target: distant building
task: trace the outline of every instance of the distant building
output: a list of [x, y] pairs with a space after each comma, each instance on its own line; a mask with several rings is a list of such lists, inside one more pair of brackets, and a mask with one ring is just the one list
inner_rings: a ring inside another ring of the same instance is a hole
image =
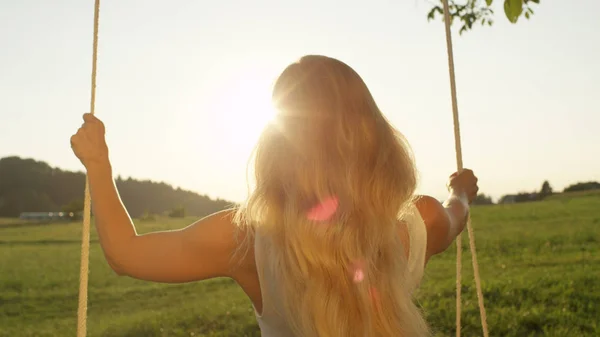
[[69, 212], [71, 213], [61, 212], [24, 212], [20, 214], [19, 218], [23, 220], [49, 221], [60, 221], [58, 220], [69, 221], [75, 219], [81, 215], [79, 213], [75, 213]]

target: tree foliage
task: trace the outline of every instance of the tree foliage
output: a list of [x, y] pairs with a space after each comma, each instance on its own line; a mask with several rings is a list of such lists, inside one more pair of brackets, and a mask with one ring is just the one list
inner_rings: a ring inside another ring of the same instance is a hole
[[[475, 24], [479, 23], [485, 25], [491, 26], [494, 22], [493, 18], [495, 13], [492, 7], [494, 3], [500, 2], [501, 0], [473, 0], [448, 0], [450, 18], [452, 24], [456, 20], [460, 20], [462, 24], [458, 34], [461, 34], [472, 29]], [[504, 13], [509, 22], [516, 23], [520, 17], [524, 17], [528, 20], [534, 13], [532, 4], [539, 4], [541, 0], [504, 0], [503, 7]], [[429, 12], [427, 16], [428, 20], [434, 20], [438, 15], [443, 19], [443, 5], [442, 0], [437, 0], [439, 4], [434, 6]]]
[[177, 206], [170, 211], [168, 215], [173, 218], [181, 218], [185, 217], [185, 208], [182, 206]]
[[475, 205], [490, 205], [494, 204], [494, 203], [491, 197], [486, 195], [487, 194], [479, 193], [473, 201], [472, 204]]
[[[66, 211], [75, 213], [83, 209], [83, 198], [85, 183], [85, 175], [81, 172], [73, 172], [51, 167], [44, 162], [16, 157], [6, 157], [0, 159], [0, 217], [17, 217], [22, 212], [47, 212]], [[136, 180], [131, 178], [125, 179], [117, 177], [116, 184], [123, 202], [132, 217], [141, 217], [144, 213], [157, 214], [167, 214], [180, 207], [184, 214], [195, 216], [203, 216], [229, 207], [233, 204], [221, 199], [214, 200], [199, 194], [170, 186], [164, 183]]]
[[600, 183], [595, 181], [591, 181], [587, 182], [579, 182], [575, 184], [569, 186], [564, 189], [564, 192], [580, 192], [585, 191], [596, 190], [600, 189]]
[[543, 182], [541, 189], [539, 193], [540, 199], [542, 199], [553, 194], [553, 190], [549, 182], [547, 180]]

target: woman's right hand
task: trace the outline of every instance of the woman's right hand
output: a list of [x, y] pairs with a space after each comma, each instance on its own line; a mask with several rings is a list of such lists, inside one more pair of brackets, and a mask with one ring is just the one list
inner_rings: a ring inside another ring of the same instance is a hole
[[447, 185], [450, 192], [457, 195], [461, 197], [465, 197], [468, 199], [469, 205], [476, 197], [479, 189], [477, 184], [478, 180], [471, 169], [464, 169], [461, 171], [453, 173], [450, 177]]

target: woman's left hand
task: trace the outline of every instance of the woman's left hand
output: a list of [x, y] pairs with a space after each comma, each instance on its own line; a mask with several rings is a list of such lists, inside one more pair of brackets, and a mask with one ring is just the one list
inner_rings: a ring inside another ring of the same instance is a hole
[[86, 168], [88, 169], [92, 166], [99, 164], [101, 165], [109, 163], [108, 154], [108, 148], [105, 139], [105, 128], [103, 122], [90, 113], [83, 114], [84, 123], [70, 139], [72, 150]]

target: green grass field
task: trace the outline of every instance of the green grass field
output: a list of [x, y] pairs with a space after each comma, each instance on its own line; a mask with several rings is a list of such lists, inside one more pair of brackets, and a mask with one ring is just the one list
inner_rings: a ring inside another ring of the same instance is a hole
[[[555, 196], [537, 203], [475, 207], [472, 214], [489, 327], [491, 336], [600, 336], [600, 192]], [[90, 259], [88, 336], [260, 336], [250, 303], [232, 281], [223, 279], [180, 285], [155, 284], [116, 276], [107, 265], [93, 232]], [[12, 226], [13, 219], [0, 219], [0, 336], [75, 336], [76, 325], [80, 250], [80, 223]], [[425, 279], [417, 298], [431, 325], [439, 336], [453, 336], [455, 327], [455, 246], [432, 260], [427, 269]], [[468, 245], [466, 231], [463, 237], [463, 336], [482, 336]], [[136, 222], [140, 232], [182, 227], [194, 219], [178, 220], [163, 219], [155, 222]]]

